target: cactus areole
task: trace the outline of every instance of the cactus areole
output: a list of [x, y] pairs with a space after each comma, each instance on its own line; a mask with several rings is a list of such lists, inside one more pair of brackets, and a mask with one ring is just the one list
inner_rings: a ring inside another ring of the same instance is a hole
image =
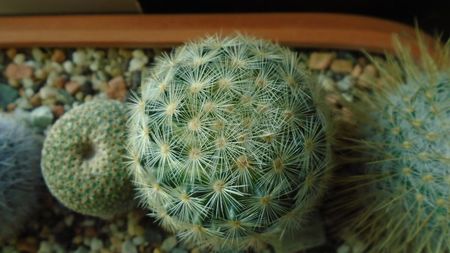
[[183, 241], [217, 250], [256, 247], [261, 243], [277, 240], [294, 228], [298, 228], [305, 216], [318, 201], [323, 192], [326, 179], [329, 172], [330, 156], [324, 117], [316, 108], [308, 79], [295, 53], [270, 42], [238, 35], [224, 38], [213, 36], [200, 41], [189, 43], [156, 60], [155, 66], [143, 81], [141, 92], [130, 105], [129, 144], [130, 166], [141, 202], [165, 228], [176, 233]]

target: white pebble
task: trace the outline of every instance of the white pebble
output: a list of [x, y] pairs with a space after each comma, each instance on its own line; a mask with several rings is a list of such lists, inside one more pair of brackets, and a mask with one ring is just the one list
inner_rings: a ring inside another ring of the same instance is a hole
[[39, 92], [39, 96], [44, 100], [46, 99], [55, 98], [58, 94], [58, 90], [52, 87], [46, 86], [42, 88], [41, 88]]
[[318, 79], [319, 82], [324, 90], [330, 92], [334, 90], [335, 88], [335, 83], [332, 78], [328, 77], [324, 75], [320, 75]]
[[27, 77], [23, 79], [22, 78], [22, 83], [24, 88], [33, 88], [34, 84], [34, 82], [31, 78]]
[[44, 79], [46, 76], [46, 72], [42, 69], [38, 68], [38, 70], [37, 68], [34, 74], [37, 79]]
[[72, 55], [73, 62], [77, 65], [78, 65], [82, 66], [87, 65], [87, 57], [86, 53], [82, 50], [78, 49], [80, 50], [76, 50]]
[[29, 98], [33, 96], [35, 93], [33, 89], [31, 88], [26, 88], [24, 93], [25, 95], [25, 97]]
[[69, 74], [73, 72], [74, 68], [74, 66], [72, 62], [70, 61], [66, 61], [63, 63], [63, 67], [66, 73], [70, 73]]
[[81, 75], [75, 75], [77, 76], [73, 76], [69, 79], [72, 81], [76, 82], [80, 84], [85, 84], [87, 82], [88, 78], [88, 77]]
[[25, 55], [20, 53], [21, 54], [16, 54], [13, 60], [13, 61], [15, 64], [19, 64], [19, 65], [24, 63], [26, 58]]
[[50, 70], [58, 73], [60, 73], [65, 69], [57, 62], [50, 62]]
[[143, 62], [145, 61], [139, 58], [134, 58], [130, 61], [128, 71], [132, 72], [135, 71], [142, 69], [146, 63], [147, 62]]
[[346, 244], [341, 245], [337, 250], [336, 253], [350, 253], [350, 247]]
[[33, 59], [39, 62], [40, 62], [44, 59], [45, 55], [41, 49], [37, 48], [33, 48], [31, 52]]
[[135, 50], [133, 50], [132, 53], [132, 57], [135, 58], [141, 58], [146, 57], [145, 52], [144, 54], [143, 50], [137, 49]]
[[96, 71], [99, 69], [99, 62], [97, 61], [92, 62], [89, 66], [90, 70], [95, 72]]
[[103, 248], [103, 243], [100, 239], [96, 238], [93, 238], [90, 244], [90, 247], [91, 251], [98, 251]]

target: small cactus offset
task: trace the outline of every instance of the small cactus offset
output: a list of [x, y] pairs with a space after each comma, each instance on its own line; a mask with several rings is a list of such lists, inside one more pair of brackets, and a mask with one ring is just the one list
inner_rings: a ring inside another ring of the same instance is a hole
[[349, 150], [363, 156], [363, 162], [351, 171], [337, 177], [340, 193], [334, 197], [334, 205], [331, 214], [349, 235], [358, 237], [367, 244], [367, 252], [450, 252], [450, 72], [450, 42], [443, 46], [436, 46], [433, 57], [429, 54], [424, 42], [419, 41], [422, 52], [420, 61], [414, 61], [410, 53], [398, 43], [398, 60], [389, 57], [386, 64], [375, 62], [378, 66], [381, 82], [374, 87], [374, 92], [363, 99], [363, 103], [351, 109], [360, 128], [362, 137], [349, 146]]
[[127, 117], [126, 106], [118, 101], [108, 100], [98, 100], [83, 104], [66, 113], [54, 124], [45, 140], [42, 155], [42, 170], [45, 181], [52, 194], [63, 204], [69, 208], [80, 213], [107, 219], [127, 210], [133, 205], [133, 192], [124, 160], [126, 141], [126, 123]]
[[213, 36], [200, 41], [189, 43], [177, 49], [171, 54], [159, 58], [141, 87], [141, 96], [135, 98], [131, 104], [129, 126], [129, 146], [130, 166], [142, 205], [150, 210], [163, 227], [175, 233], [185, 242], [214, 250], [256, 248], [261, 245], [277, 241], [293, 229], [298, 229], [308, 213], [318, 202], [325, 189], [331, 163], [328, 140], [328, 126], [322, 113], [316, 107], [309, 81], [296, 54], [289, 50], [267, 41], [238, 35], [224, 38]]
[[39, 164], [40, 163], [41, 141], [33, 135], [32, 131], [19, 124], [16, 120], [7, 116], [0, 114], [0, 238], [7, 238], [13, 236], [23, 227], [26, 220], [37, 209], [38, 205], [39, 190], [42, 185], [42, 181]]

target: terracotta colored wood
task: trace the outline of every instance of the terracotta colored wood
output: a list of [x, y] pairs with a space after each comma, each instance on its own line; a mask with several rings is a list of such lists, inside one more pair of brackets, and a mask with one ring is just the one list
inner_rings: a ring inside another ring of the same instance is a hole
[[340, 14], [306, 13], [294, 13], [286, 14], [274, 13], [272, 14], [196, 14], [156, 15], [56, 16], [9, 17], [0, 17], [0, 47], [60, 46], [64, 47], [79, 46], [114, 47], [118, 46], [131, 47], [165, 47], [174, 45], [209, 34], [219, 32], [227, 34], [237, 31], [273, 40], [289, 46], [302, 47], [365, 50], [372, 52], [392, 51], [392, 35], [396, 33], [402, 35], [405, 44], [415, 44], [415, 29], [409, 26], [394, 22], [375, 18], [361, 16]]

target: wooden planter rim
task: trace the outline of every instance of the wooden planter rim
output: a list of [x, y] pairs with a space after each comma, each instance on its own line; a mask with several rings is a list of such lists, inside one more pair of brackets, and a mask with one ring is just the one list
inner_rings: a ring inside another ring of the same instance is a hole
[[316, 48], [342, 49], [359, 50], [363, 49], [372, 52], [393, 52], [392, 35], [399, 34], [404, 44], [412, 47], [417, 54], [416, 37], [416, 31], [413, 27], [395, 22], [371, 17], [342, 14], [310, 13], [270, 13], [268, 14], [187, 14], [135, 15], [102, 15], [80, 16], [38, 16], [16, 17], [0, 17], [0, 47], [78, 47], [82, 46], [103, 47], [170, 47], [209, 34], [220, 33], [225, 35], [238, 31], [244, 33], [272, 40], [288, 46]]

